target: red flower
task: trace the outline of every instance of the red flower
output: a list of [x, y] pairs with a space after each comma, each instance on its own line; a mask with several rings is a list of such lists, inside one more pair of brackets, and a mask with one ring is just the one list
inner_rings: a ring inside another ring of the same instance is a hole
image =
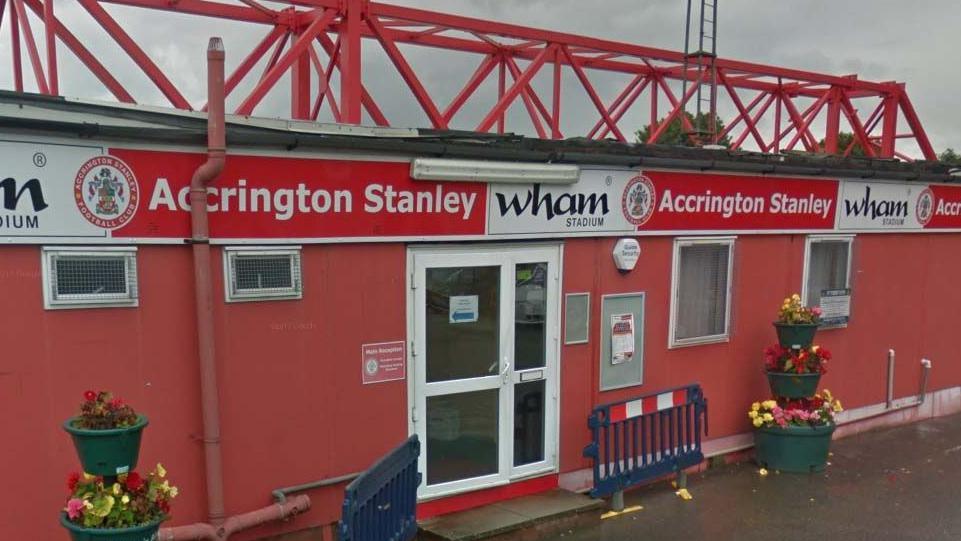
[[115, 398], [110, 401], [109, 404], [112, 409], [117, 409], [121, 408], [124, 404], [122, 399], [120, 398]]
[[67, 486], [70, 492], [73, 492], [76, 488], [76, 487], [79, 482], [80, 478], [80, 474], [77, 472], [72, 472], [68, 477]]
[[127, 476], [125, 482], [126, 488], [130, 491], [137, 491], [143, 486], [144, 482], [138, 473], [134, 472], [130, 472]]
[[95, 401], [97, 399], [97, 395], [98, 394], [93, 391], [89, 390], [84, 393], [84, 396], [85, 400], [90, 401]]

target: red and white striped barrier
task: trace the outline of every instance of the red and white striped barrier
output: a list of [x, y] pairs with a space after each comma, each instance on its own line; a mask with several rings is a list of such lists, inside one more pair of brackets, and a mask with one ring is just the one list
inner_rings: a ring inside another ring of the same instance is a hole
[[684, 404], [687, 400], [687, 388], [664, 393], [611, 406], [609, 419], [612, 423], [671, 408]]

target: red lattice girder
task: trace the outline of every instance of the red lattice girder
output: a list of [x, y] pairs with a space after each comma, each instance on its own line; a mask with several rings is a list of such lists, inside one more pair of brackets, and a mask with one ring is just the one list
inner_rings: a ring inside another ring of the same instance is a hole
[[[694, 128], [684, 111], [711, 74], [697, 65], [688, 65], [680, 52], [362, 0], [290, 0], [265, 3], [254, 0], [76, 0], [175, 108], [192, 109], [183, 92], [145, 52], [146, 47], [107, 9], [115, 5], [151, 11], [158, 25], [166, 12], [205, 18], [239, 23], [248, 26], [254, 46], [248, 51], [229, 49], [228, 54], [240, 60], [226, 81], [227, 93], [234, 93], [259, 65], [263, 72], [244, 95], [233, 99], [238, 114], [256, 114], [267, 92], [287, 92], [291, 118], [318, 119], [325, 102], [335, 122], [360, 123], [364, 110], [377, 125], [390, 125], [367, 83], [380, 78], [383, 63], [366, 67], [362, 47], [380, 49], [432, 127], [502, 132], [527, 128], [513, 125], [518, 118], [507, 111], [520, 102], [534, 132], [542, 138], [561, 138], [565, 134], [629, 141], [641, 125], [649, 126], [648, 142], [657, 143], [675, 119], [694, 137]], [[857, 144], [869, 155], [907, 159], [912, 154], [935, 160], [934, 152], [902, 83], [863, 81], [852, 75], [839, 76], [720, 58], [715, 61], [719, 117], [726, 127], [715, 139], [730, 138], [733, 149], [747, 145], [767, 153], [795, 150], [849, 154]], [[8, 24], [12, 41], [8, 56], [0, 59], [12, 69], [14, 90], [24, 90], [22, 51], [26, 51], [37, 92], [57, 95], [63, 82], [58, 72], [57, 41], [95, 76], [119, 102], [140, 101], [121, 84], [127, 67], [111, 65], [90, 52], [76, 35], [83, 21], [57, 19], [53, 0], [0, 0], [0, 25]], [[441, 104], [408, 55], [410, 47], [426, 48], [441, 63], [447, 51], [476, 56], [473, 70], [448, 104]], [[610, 73], [621, 74], [625, 83], [606, 96]], [[498, 92], [492, 104], [480, 89], [490, 80]], [[853, 141], [842, 149], [838, 143], [841, 131], [853, 132]], [[575, 82], [579, 91], [566, 93], [561, 107], [563, 81]], [[290, 72], [290, 89], [277, 89], [279, 81]], [[549, 79], [548, 90], [539, 92], [533, 82]], [[43, 32], [44, 58], [34, 33]], [[595, 114], [583, 126], [583, 111]], [[197, 54], [198, 70], [202, 69], [203, 55]]]

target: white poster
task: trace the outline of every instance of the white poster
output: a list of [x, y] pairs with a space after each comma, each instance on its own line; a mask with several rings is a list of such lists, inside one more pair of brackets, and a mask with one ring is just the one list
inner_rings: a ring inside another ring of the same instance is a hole
[[821, 320], [822, 325], [843, 325], [848, 323], [850, 315], [850, 309], [851, 289], [835, 289], [833, 290], [822, 290], [820, 293], [820, 307], [822, 311]]
[[466, 296], [451, 296], [449, 304], [449, 323], [453, 324], [464, 323], [470, 323], [478, 321], [478, 308], [479, 304], [477, 295], [468, 295]]
[[920, 230], [930, 221], [934, 213], [934, 196], [927, 184], [891, 183], [846, 181], [841, 184], [841, 197], [838, 208], [838, 230]]
[[615, 365], [631, 361], [634, 355], [635, 350], [634, 327], [634, 316], [631, 312], [627, 314], [613, 314], [611, 317], [611, 363]]

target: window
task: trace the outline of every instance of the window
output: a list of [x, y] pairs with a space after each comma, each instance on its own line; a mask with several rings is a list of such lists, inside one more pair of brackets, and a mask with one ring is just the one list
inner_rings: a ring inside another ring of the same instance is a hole
[[820, 305], [821, 292], [825, 290], [840, 289], [846, 289], [850, 287], [850, 274], [851, 252], [853, 236], [808, 236], [806, 243], [804, 275], [802, 289], [802, 297], [806, 306]]
[[726, 341], [729, 334], [730, 294], [734, 241], [733, 237], [716, 237], [712, 238], [683, 238], [675, 240], [673, 257], [671, 311], [669, 347]]
[[275, 248], [225, 248], [224, 253], [225, 281], [225, 294], [227, 302], [280, 299], [302, 299], [301, 264], [300, 247], [279, 249]]
[[44, 305], [46, 309], [108, 307], [126, 307], [138, 305], [136, 248], [102, 247], [98, 248], [60, 247], [42, 249], [42, 262]]

